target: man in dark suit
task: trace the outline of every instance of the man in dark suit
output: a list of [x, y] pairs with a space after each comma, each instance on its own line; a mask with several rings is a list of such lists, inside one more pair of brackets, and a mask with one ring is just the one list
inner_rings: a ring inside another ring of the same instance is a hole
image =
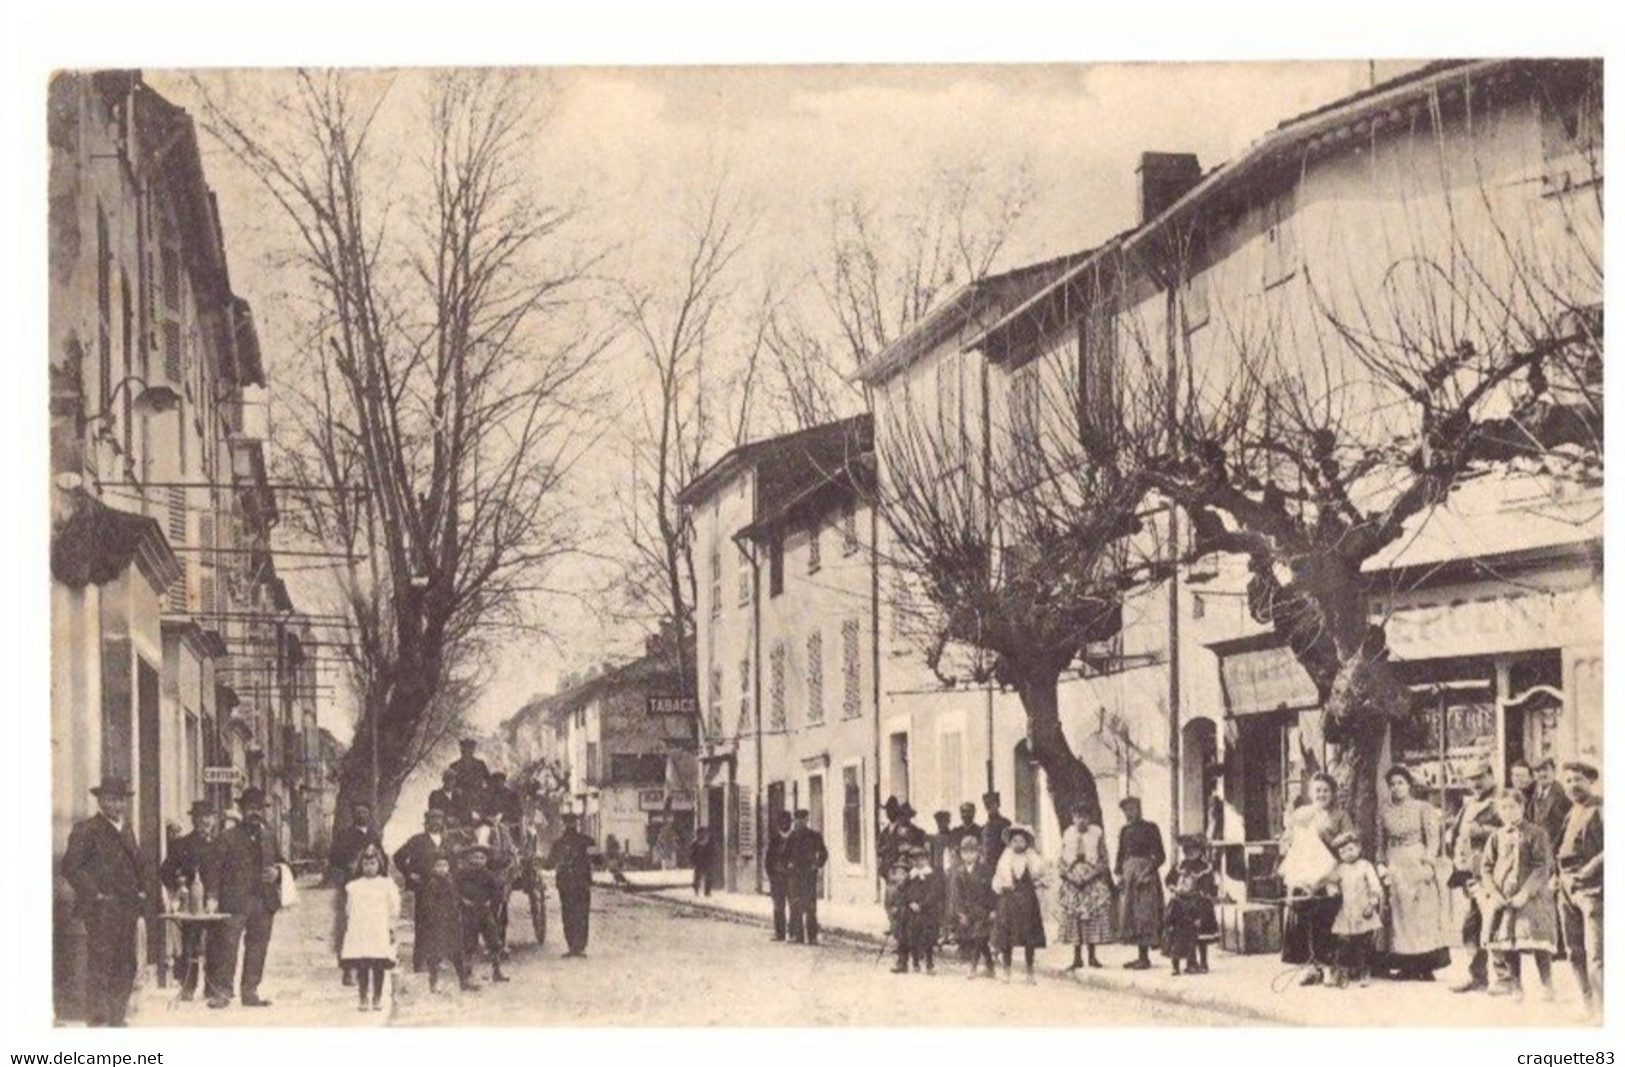
[[373, 823], [371, 806], [363, 801], [351, 805], [351, 822], [337, 830], [328, 851], [328, 863], [330, 882], [341, 887], [352, 877], [354, 865], [361, 854], [368, 846], [376, 847], [381, 854], [383, 850], [381, 834]]
[[[430, 874], [435, 856], [445, 856], [449, 851], [445, 811], [431, 806], [423, 816], [424, 830], [410, 838], [393, 856], [393, 864], [402, 877], [404, 888], [413, 893], [414, 923], [421, 930], [424, 920], [423, 905], [425, 900], [419, 890]], [[413, 971], [423, 971], [422, 951], [414, 938]]]
[[[1534, 782], [1531, 788], [1528, 808], [1530, 821], [1545, 829], [1555, 852], [1561, 842], [1572, 803], [1557, 779], [1556, 761], [1548, 756], [1533, 768]], [[1554, 959], [1567, 959], [1566, 930], [1561, 920], [1558, 925], [1557, 948]]]
[[578, 830], [579, 816], [571, 811], [562, 815], [564, 830], [551, 849], [547, 863], [554, 871], [567, 950], [563, 955], [568, 958], [584, 958], [588, 941], [592, 867], [591, 862], [592, 839]]
[[[191, 805], [192, 832], [174, 841], [160, 868], [160, 883], [174, 897], [183, 890], [200, 895], [191, 903], [195, 911], [213, 910], [216, 886], [214, 859], [216, 839], [217, 812], [212, 802], [200, 799]], [[199, 971], [206, 952], [208, 927], [201, 923], [185, 923], [181, 932], [181, 1000], [190, 1001], [194, 997], [200, 976]]]
[[958, 838], [956, 846], [966, 837], [973, 837], [979, 844], [982, 839], [982, 827], [975, 821], [976, 813], [976, 806], [972, 803], [967, 802], [960, 805], [959, 810], [961, 822], [953, 829]]
[[427, 805], [429, 809], [437, 810], [448, 816], [457, 812], [458, 801], [456, 783], [456, 773], [448, 768], [444, 773], [441, 787], [432, 791], [429, 796]]
[[1005, 832], [1012, 825], [1010, 820], [1000, 813], [1001, 797], [997, 791], [988, 791], [982, 798], [987, 814], [987, 819], [982, 831], [983, 851], [990, 870], [996, 869], [1005, 847]]
[[471, 738], [463, 738], [460, 743], [461, 757], [451, 764], [449, 769], [454, 776], [458, 802], [464, 809], [458, 816], [466, 822], [469, 813], [475, 810], [483, 812], [488, 811], [485, 795], [489, 784], [490, 772], [486, 764], [475, 756], [477, 742]]
[[794, 825], [786, 839], [784, 847], [785, 863], [788, 878], [789, 906], [788, 936], [797, 943], [816, 944], [819, 930], [817, 915], [817, 893], [821, 871], [828, 859], [828, 852], [821, 835], [809, 827], [810, 813], [804, 808], [794, 813]]
[[137, 969], [136, 922], [147, 909], [149, 876], [128, 821], [128, 806], [132, 792], [126, 779], [109, 776], [90, 792], [97, 798], [99, 813], [76, 824], [70, 834], [61, 863], [61, 873], [74, 891], [74, 912], [86, 929], [87, 1022], [91, 1026], [123, 1027]]
[[280, 865], [284, 862], [274, 833], [264, 820], [265, 797], [260, 789], [247, 788], [237, 802], [242, 821], [220, 835], [216, 846], [217, 898], [219, 909], [229, 917], [219, 935], [211, 939], [207, 977], [210, 1008], [229, 1007], [240, 950], [242, 954], [241, 1003], [247, 1007], [265, 1007], [271, 1004], [258, 995], [276, 912], [280, 906]]
[[787, 839], [792, 827], [792, 818], [788, 812], [779, 811], [770, 830], [764, 860], [764, 868], [768, 879], [773, 911], [774, 941], [786, 940], [789, 881], [785, 850]]

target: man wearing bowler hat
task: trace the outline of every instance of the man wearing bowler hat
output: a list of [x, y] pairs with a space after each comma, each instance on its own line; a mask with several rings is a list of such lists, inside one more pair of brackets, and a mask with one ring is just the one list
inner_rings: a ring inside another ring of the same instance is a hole
[[[161, 884], [174, 898], [183, 891], [199, 895], [187, 902], [193, 912], [213, 911], [216, 887], [215, 855], [217, 814], [214, 804], [207, 800], [198, 800], [191, 805], [192, 832], [175, 840], [161, 866], [159, 874]], [[207, 925], [202, 923], [184, 923], [181, 932], [181, 1001], [192, 1001], [197, 988], [207, 943]]]
[[241, 822], [220, 835], [216, 846], [217, 906], [228, 918], [219, 934], [210, 940], [207, 974], [209, 1008], [223, 1008], [229, 1005], [237, 969], [239, 948], [242, 954], [241, 1003], [246, 1007], [270, 1006], [258, 993], [279, 900], [280, 865], [284, 862], [274, 833], [264, 820], [265, 798], [261, 789], [249, 787], [238, 800]]
[[126, 779], [106, 775], [91, 792], [97, 799], [99, 813], [73, 826], [61, 863], [61, 874], [74, 891], [74, 912], [86, 929], [86, 1016], [89, 1026], [123, 1027], [137, 969], [136, 920], [147, 910], [149, 875], [127, 817], [132, 791]]
[[784, 862], [789, 884], [789, 939], [798, 943], [816, 944], [819, 930], [817, 914], [817, 893], [820, 873], [828, 860], [828, 852], [823, 837], [809, 826], [810, 812], [804, 808], [794, 812], [794, 825], [784, 843]]
[[1463, 944], [1473, 951], [1467, 981], [1452, 988], [1454, 992], [1464, 993], [1489, 989], [1489, 954], [1483, 946], [1486, 917], [1482, 908], [1479, 875], [1482, 857], [1488, 840], [1502, 822], [1496, 811], [1497, 775], [1494, 767], [1487, 762], [1474, 767], [1467, 776], [1475, 793], [1464, 802], [1455, 826], [1449, 851], [1453, 867], [1449, 885], [1466, 890], [1469, 904], [1462, 931]]

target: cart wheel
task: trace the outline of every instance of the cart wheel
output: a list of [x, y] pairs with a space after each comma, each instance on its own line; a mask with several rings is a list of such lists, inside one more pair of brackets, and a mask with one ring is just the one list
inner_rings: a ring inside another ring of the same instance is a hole
[[533, 892], [529, 895], [531, 916], [536, 943], [543, 946], [546, 942], [546, 915], [545, 894], [539, 890]]

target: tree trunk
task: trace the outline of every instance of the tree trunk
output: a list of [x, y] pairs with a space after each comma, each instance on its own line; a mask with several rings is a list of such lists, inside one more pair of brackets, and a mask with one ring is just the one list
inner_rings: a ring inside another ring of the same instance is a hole
[[1070, 824], [1072, 805], [1080, 803], [1088, 807], [1094, 820], [1098, 823], [1101, 815], [1098, 791], [1094, 776], [1072, 750], [1063, 732], [1058, 713], [1058, 687], [1059, 671], [1047, 668], [1023, 670], [1016, 686], [1026, 714], [1028, 742], [1033, 757], [1044, 772], [1059, 826]]
[[[1390, 725], [1403, 719], [1411, 713], [1410, 691], [1395, 674], [1386, 657], [1372, 656], [1365, 649], [1341, 663], [1325, 704], [1328, 741], [1337, 744], [1337, 757], [1330, 770], [1338, 784], [1343, 806], [1355, 823], [1367, 856], [1374, 855], [1377, 840], [1379, 798], [1383, 771], [1381, 760]], [[1380, 642], [1380, 631], [1374, 638]]]

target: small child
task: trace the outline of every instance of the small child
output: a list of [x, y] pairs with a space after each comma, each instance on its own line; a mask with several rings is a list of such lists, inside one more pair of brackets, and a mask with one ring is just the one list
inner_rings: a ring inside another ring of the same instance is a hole
[[1179, 837], [1182, 858], [1169, 870], [1166, 881], [1173, 894], [1166, 908], [1164, 928], [1164, 953], [1172, 960], [1173, 975], [1188, 974], [1204, 974], [1208, 972], [1208, 945], [1217, 938], [1218, 928], [1215, 906], [1217, 883], [1214, 871], [1206, 856], [1207, 842], [1204, 835], [1192, 834]]
[[984, 963], [986, 976], [989, 980], [996, 975], [990, 944], [998, 898], [992, 887], [992, 870], [986, 862], [981, 840], [974, 836], [965, 836], [959, 846], [960, 867], [956, 878], [951, 920], [961, 959], [969, 962], [968, 980], [977, 978]]
[[944, 907], [944, 890], [941, 876], [936, 872], [929, 849], [917, 846], [907, 852], [911, 869], [898, 891], [902, 936], [899, 940], [897, 962], [893, 973], [908, 973], [910, 962], [916, 973], [923, 967], [926, 973], [935, 975], [934, 955]]
[[1484, 945], [1492, 954], [1496, 981], [1489, 991], [1495, 995], [1510, 995], [1515, 999], [1523, 999], [1523, 956], [1533, 956], [1545, 1001], [1555, 999], [1550, 967], [1556, 947], [1556, 908], [1551, 882], [1556, 868], [1553, 846], [1543, 828], [1529, 820], [1521, 792], [1510, 790], [1498, 797], [1495, 807], [1501, 823], [1487, 841], [1481, 863], [1480, 906], [1484, 919]]
[[385, 971], [394, 968], [396, 959], [395, 924], [401, 912], [401, 896], [393, 880], [384, 872], [385, 862], [383, 854], [375, 845], [368, 845], [357, 858], [352, 879], [346, 885], [344, 910], [345, 924], [340, 955], [341, 967], [355, 975], [361, 1011], [380, 1011]]
[[[906, 940], [907, 936], [905, 915], [906, 903], [903, 894], [911, 869], [905, 858], [895, 861], [887, 871], [883, 903], [888, 922], [888, 932], [897, 951], [899, 963], [906, 963], [907, 955]], [[902, 973], [895, 966], [894, 973]]]
[[1331, 985], [1340, 988], [1345, 987], [1352, 976], [1362, 988], [1369, 985], [1370, 959], [1375, 932], [1382, 927], [1381, 910], [1384, 890], [1376, 870], [1370, 861], [1363, 858], [1359, 837], [1349, 830], [1337, 836], [1331, 844], [1339, 862], [1329, 884], [1330, 892], [1340, 897], [1339, 910], [1331, 928], [1336, 942], [1338, 959]]
[[502, 946], [498, 912], [505, 885], [498, 874], [489, 868], [490, 848], [481, 844], [473, 844], [463, 850], [462, 861], [457, 877], [457, 889], [460, 907], [464, 959], [471, 960], [480, 952], [482, 943], [492, 971], [490, 981], [503, 984], [509, 980], [502, 970]]
[[416, 889], [416, 904], [414, 922], [415, 951], [429, 974], [429, 988], [432, 993], [439, 993], [439, 974], [442, 964], [450, 962], [463, 991], [477, 991], [479, 987], [470, 979], [464, 953], [458, 889], [453, 877], [450, 857], [443, 852], [432, 855], [429, 872]]

